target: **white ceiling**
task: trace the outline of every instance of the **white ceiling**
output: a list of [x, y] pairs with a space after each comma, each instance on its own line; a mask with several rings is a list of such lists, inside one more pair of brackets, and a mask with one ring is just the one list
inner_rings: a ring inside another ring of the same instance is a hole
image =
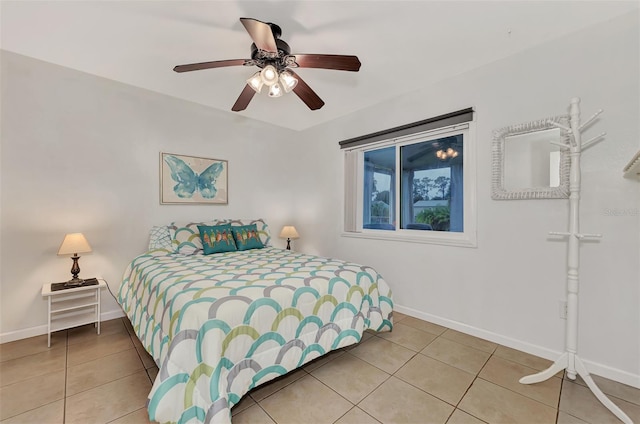
[[262, 1], [4, 1], [0, 3], [2, 49], [212, 107], [233, 114], [231, 107], [256, 68], [238, 67], [212, 69], [179, 74], [172, 71], [174, 65], [216, 60], [249, 58], [251, 39], [239, 21], [242, 16], [279, 24], [293, 53], [356, 54], [362, 63], [360, 73], [300, 68], [298, 73], [326, 103], [322, 109], [312, 112], [292, 93], [276, 99], [268, 98], [266, 93], [258, 94], [240, 115], [295, 130], [301, 130], [336, 118], [464, 72], [580, 29], [639, 8], [638, 2], [532, 1]]

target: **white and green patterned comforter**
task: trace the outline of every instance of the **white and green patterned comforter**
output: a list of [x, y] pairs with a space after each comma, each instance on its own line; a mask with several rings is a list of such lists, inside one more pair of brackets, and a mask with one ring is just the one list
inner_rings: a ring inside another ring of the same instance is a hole
[[161, 250], [150, 251], [134, 259], [125, 272], [118, 297], [138, 336], [159, 366], [159, 372], [148, 398], [149, 418], [161, 422], [231, 422], [230, 408], [247, 392], [258, 385], [284, 374], [328, 352], [360, 341], [363, 331], [369, 328], [379, 331], [389, 331], [392, 326], [392, 297], [390, 288], [374, 269], [356, 264], [268, 247], [261, 249], [220, 254], [184, 256]]

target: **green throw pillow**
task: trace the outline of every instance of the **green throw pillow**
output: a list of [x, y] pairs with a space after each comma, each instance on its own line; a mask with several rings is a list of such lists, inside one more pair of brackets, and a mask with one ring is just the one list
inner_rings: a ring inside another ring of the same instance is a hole
[[204, 226], [198, 225], [200, 236], [203, 246], [203, 252], [205, 255], [217, 253], [228, 252], [237, 250], [230, 223], [225, 225], [209, 226]]
[[235, 240], [237, 246], [237, 250], [241, 251], [245, 250], [254, 249], [259, 249], [265, 247], [260, 239], [258, 231], [256, 224], [250, 224], [252, 225], [236, 226], [232, 226], [233, 236]]

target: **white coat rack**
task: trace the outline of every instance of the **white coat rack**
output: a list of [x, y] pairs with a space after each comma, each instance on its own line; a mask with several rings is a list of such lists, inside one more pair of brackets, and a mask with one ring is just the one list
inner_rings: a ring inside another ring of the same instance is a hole
[[602, 113], [601, 109], [584, 123], [580, 124], [580, 98], [572, 98], [570, 109], [570, 128], [555, 122], [549, 123], [568, 132], [569, 138], [567, 144], [559, 144], [562, 148], [570, 150], [570, 195], [569, 232], [550, 232], [549, 235], [568, 237], [567, 270], [567, 311], [565, 352], [547, 369], [538, 373], [521, 378], [519, 382], [523, 384], [531, 384], [544, 381], [552, 377], [558, 372], [566, 369], [567, 377], [573, 381], [578, 373], [600, 402], [621, 420], [624, 424], [633, 424], [631, 419], [601, 391], [592, 378], [577, 353], [578, 317], [579, 259], [579, 245], [582, 240], [600, 238], [601, 234], [586, 234], [580, 232], [579, 223], [579, 209], [581, 181], [580, 158], [583, 150], [601, 139], [606, 133], [601, 134], [583, 143], [581, 139], [581, 131], [593, 122]]
[[549, 368], [536, 374], [529, 375], [520, 379], [521, 384], [532, 384], [547, 380], [555, 375], [558, 371], [567, 370], [567, 377], [574, 381], [578, 373], [600, 402], [625, 424], [633, 424], [630, 418], [600, 390], [589, 374], [584, 364], [578, 355], [578, 269], [580, 265], [580, 241], [587, 239], [596, 239], [603, 236], [599, 234], [586, 234], [580, 232], [580, 156], [583, 150], [601, 139], [605, 132], [583, 143], [582, 144], [581, 131], [594, 121], [602, 113], [601, 109], [584, 123], [580, 125], [580, 98], [571, 98], [570, 119], [570, 128], [556, 122], [549, 122], [569, 133], [569, 141], [565, 144], [560, 143], [560, 147], [569, 150], [571, 159], [571, 170], [569, 184], [569, 232], [550, 232], [549, 235], [567, 237], [569, 241], [567, 256], [567, 315], [565, 351]]

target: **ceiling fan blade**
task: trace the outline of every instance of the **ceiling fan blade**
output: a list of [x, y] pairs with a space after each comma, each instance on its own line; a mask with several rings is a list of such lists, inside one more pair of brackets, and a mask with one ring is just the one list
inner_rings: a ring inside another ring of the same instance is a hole
[[231, 110], [236, 112], [244, 110], [248, 105], [252, 99], [256, 92], [247, 84], [241, 93], [233, 106]]
[[240, 18], [240, 20], [258, 48], [262, 50], [275, 53], [278, 51], [275, 39], [270, 24], [251, 18]]
[[349, 71], [357, 72], [360, 68], [361, 64], [357, 56], [349, 55], [337, 55], [315, 54], [295, 54], [295, 60], [299, 67], [308, 68], [316, 68]]
[[312, 110], [316, 110], [322, 108], [325, 104], [323, 100], [306, 84], [302, 78], [290, 69], [289, 70], [294, 76], [298, 80], [297, 84], [293, 90], [296, 95]]
[[235, 59], [231, 60], [223, 60], [182, 65], [175, 66], [173, 70], [180, 73], [183, 72], [193, 71], [206, 69], [224, 67], [244, 65], [247, 59]]

